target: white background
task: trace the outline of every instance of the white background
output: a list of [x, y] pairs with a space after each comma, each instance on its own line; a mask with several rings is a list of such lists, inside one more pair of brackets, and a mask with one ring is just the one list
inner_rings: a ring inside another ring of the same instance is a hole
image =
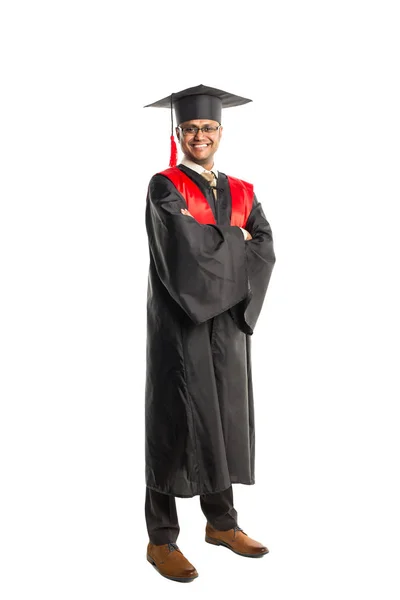
[[[128, 599], [161, 595], [238, 598], [260, 594], [272, 600], [357, 598], [399, 599], [399, 390], [399, 251], [396, 209], [399, 202], [399, 22], [394, 1], [289, 1], [195, 4], [186, 2], [140, 3], [117, 1], [2, 2], [0, 15], [1, 331], [0, 499], [1, 593], [2, 599]], [[252, 181], [273, 229], [277, 259], [264, 309], [253, 337], [254, 379], [257, 425], [256, 486], [234, 488], [240, 524], [248, 534], [270, 546], [270, 555], [254, 561], [204, 543], [204, 520], [197, 498], [177, 501], [181, 525], [179, 545], [201, 574], [190, 587], [161, 578], [145, 559], [147, 536], [144, 519], [144, 404], [145, 314], [148, 255], [143, 212], [150, 175], [169, 166], [169, 111], [142, 107], [181, 89], [202, 83], [254, 99], [249, 105], [224, 111], [224, 135], [218, 155], [219, 170]]]

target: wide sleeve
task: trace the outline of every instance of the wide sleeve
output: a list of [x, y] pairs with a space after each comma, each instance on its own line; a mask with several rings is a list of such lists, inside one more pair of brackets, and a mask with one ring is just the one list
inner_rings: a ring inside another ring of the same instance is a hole
[[231, 315], [241, 330], [250, 335], [252, 334], [260, 314], [262, 308], [276, 258], [275, 257], [271, 227], [266, 218], [261, 205], [254, 195], [252, 210], [245, 226], [252, 236], [251, 240], [245, 242], [246, 262], [248, 277], [249, 292], [245, 299], [231, 309]]
[[239, 227], [200, 224], [194, 218], [181, 214], [181, 208], [188, 208], [183, 197], [164, 175], [154, 175], [149, 184], [146, 207], [146, 227], [151, 255], [154, 261], [158, 276], [171, 296], [195, 323], [199, 324], [225, 311], [241, 302], [248, 295], [248, 282], [246, 250], [246, 243]]

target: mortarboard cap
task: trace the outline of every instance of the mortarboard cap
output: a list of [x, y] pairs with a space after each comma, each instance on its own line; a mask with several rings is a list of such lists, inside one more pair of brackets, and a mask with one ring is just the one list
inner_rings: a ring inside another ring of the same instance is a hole
[[196, 119], [209, 119], [214, 120], [220, 123], [222, 108], [232, 107], [245, 104], [252, 100], [239, 96], [214, 88], [202, 85], [198, 85], [173, 94], [161, 100], [145, 106], [146, 107], [174, 108], [176, 117], [176, 121], [178, 125], [186, 121]]
[[188, 120], [201, 119], [208, 119], [216, 121], [220, 123], [221, 119], [222, 108], [227, 108], [245, 104], [252, 101], [250, 99], [239, 96], [211, 87], [205, 86], [201, 84], [170, 95], [144, 107], [152, 107], [169, 108], [171, 111], [171, 153], [170, 166], [175, 166], [177, 154], [176, 147], [173, 135], [173, 122], [172, 109], [175, 110], [176, 121], [178, 125]]

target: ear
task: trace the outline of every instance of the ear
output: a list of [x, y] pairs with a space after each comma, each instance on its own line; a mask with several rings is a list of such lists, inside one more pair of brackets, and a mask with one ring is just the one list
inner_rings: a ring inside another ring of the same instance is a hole
[[180, 143], [180, 131], [179, 127], [176, 127], [175, 129], [175, 133], [178, 140]]

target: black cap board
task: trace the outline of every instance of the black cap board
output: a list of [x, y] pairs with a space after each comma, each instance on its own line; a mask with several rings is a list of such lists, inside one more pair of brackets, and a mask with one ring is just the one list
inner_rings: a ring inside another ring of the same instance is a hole
[[221, 90], [201, 84], [178, 92], [151, 104], [146, 105], [146, 107], [174, 108], [176, 117], [176, 121], [178, 125], [186, 121], [196, 119], [208, 119], [216, 121], [220, 123], [222, 108], [227, 108], [242, 105], [252, 101], [252, 100]]

